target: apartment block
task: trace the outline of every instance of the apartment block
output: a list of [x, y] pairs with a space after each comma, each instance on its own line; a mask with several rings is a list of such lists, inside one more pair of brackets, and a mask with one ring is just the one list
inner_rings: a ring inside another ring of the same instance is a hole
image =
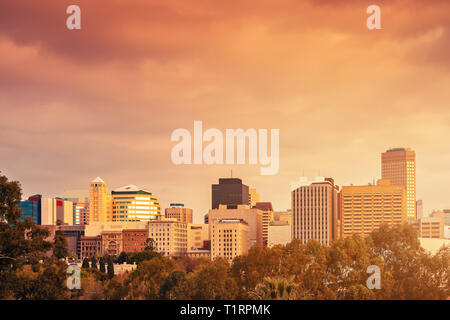
[[354, 234], [362, 236], [366, 236], [371, 232], [377, 229], [383, 224], [391, 226], [403, 224], [407, 221], [407, 199], [404, 185], [391, 185], [390, 180], [382, 179], [377, 181], [377, 185], [351, 186], [343, 186], [340, 196], [341, 202], [341, 233], [342, 237], [349, 237]]

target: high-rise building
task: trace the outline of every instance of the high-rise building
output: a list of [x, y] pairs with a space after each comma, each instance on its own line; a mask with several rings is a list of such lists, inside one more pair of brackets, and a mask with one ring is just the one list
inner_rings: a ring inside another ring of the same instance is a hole
[[237, 178], [219, 178], [219, 184], [212, 184], [212, 209], [216, 209], [219, 208], [219, 205], [226, 205], [230, 209], [235, 209], [239, 205], [249, 205], [249, 187], [243, 184], [241, 179]]
[[230, 262], [237, 256], [245, 254], [249, 248], [249, 230], [248, 223], [241, 219], [214, 219], [211, 225], [211, 259], [213, 260], [217, 257], [222, 257], [226, 259]]
[[65, 201], [61, 198], [41, 198], [41, 225], [56, 225], [58, 221], [62, 224], [69, 225], [73, 225], [73, 203], [70, 201]]
[[61, 198], [45, 198], [40, 195], [33, 195], [26, 200], [20, 203], [19, 207], [24, 212], [21, 218], [22, 222], [26, 217], [30, 217], [36, 224], [40, 225], [55, 226], [59, 220], [60, 224], [73, 225], [73, 203], [70, 201], [66, 201]]
[[260, 196], [259, 194], [256, 190], [256, 188], [250, 188], [249, 191], [249, 204], [250, 208], [254, 207], [256, 204], [256, 203], [260, 201]]
[[324, 178], [320, 177], [309, 183], [307, 179], [302, 178], [299, 183], [294, 185], [295, 189], [291, 192], [292, 198], [292, 237], [295, 239], [300, 239], [303, 243], [307, 243], [310, 239], [314, 239], [324, 244], [329, 244], [338, 238], [338, 225], [337, 221], [338, 213], [338, 203], [337, 199], [338, 187], [334, 185], [334, 180], [330, 178]]
[[416, 210], [416, 156], [414, 151], [409, 148], [394, 148], [382, 153], [382, 179], [389, 179], [392, 185], [403, 185], [406, 189], [406, 203], [407, 219], [417, 219]]
[[137, 186], [133, 185], [129, 185], [113, 190], [112, 192], [112, 221], [150, 221], [156, 219], [157, 216], [161, 214], [160, 204], [156, 196], [152, 195], [152, 193]]
[[188, 223], [192, 223], [193, 221], [193, 210], [189, 208], [184, 208], [184, 204], [176, 203], [172, 203], [171, 205], [170, 203], [170, 208], [166, 208], [165, 211], [165, 217], [168, 218], [174, 218], [181, 222]]
[[262, 221], [263, 219], [262, 226], [262, 230], [263, 244], [267, 246], [268, 240], [269, 223], [273, 220], [274, 213], [273, 209], [272, 204], [271, 202], [257, 202], [253, 208], [259, 209], [262, 213]]
[[22, 221], [23, 221], [28, 217], [36, 224], [41, 225], [41, 216], [42, 212], [41, 205], [42, 195], [34, 195], [29, 197], [27, 201], [21, 201], [18, 208], [22, 209], [22, 215], [20, 219]]
[[112, 221], [111, 212], [111, 195], [108, 194], [106, 184], [101, 178], [97, 177], [96, 179], [91, 182], [89, 190], [89, 206], [90, 222], [103, 222]]
[[256, 245], [259, 246], [263, 246], [263, 216], [261, 210], [254, 208], [250, 209], [248, 205], [238, 205], [236, 209], [230, 209], [225, 205], [220, 205], [218, 209], [214, 209], [209, 211], [209, 221], [210, 239], [212, 236], [212, 224], [214, 220], [221, 219], [236, 219], [245, 221], [248, 225], [249, 231], [250, 246]]
[[366, 236], [371, 232], [379, 228], [383, 223], [391, 226], [403, 224], [407, 221], [406, 208], [406, 199], [405, 188], [401, 185], [393, 185], [387, 180], [378, 180], [377, 185], [351, 186], [343, 186], [340, 196], [341, 202], [341, 234], [343, 238], [352, 236], [354, 234], [362, 236]]

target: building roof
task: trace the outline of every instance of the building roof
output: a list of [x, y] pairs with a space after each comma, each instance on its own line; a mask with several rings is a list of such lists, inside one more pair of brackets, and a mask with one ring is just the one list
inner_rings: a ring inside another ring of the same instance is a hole
[[270, 202], [257, 202], [253, 208], [255, 208], [264, 211], [273, 211], [272, 203]]
[[111, 192], [114, 194], [122, 193], [137, 194], [152, 194], [151, 192], [144, 189], [138, 186], [134, 185], [127, 185], [116, 189]]
[[96, 178], [91, 182], [100, 183], [105, 183], [100, 177], [98, 177]]

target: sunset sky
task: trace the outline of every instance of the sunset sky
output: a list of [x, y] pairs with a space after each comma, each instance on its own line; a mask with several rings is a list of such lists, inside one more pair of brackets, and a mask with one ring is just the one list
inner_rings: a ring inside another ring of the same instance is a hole
[[[381, 176], [381, 153], [390, 147], [411, 147], [417, 154], [417, 199], [423, 199], [426, 213], [433, 209], [450, 208], [450, 1], [446, 0], [341, 0], [230, 0], [226, 1], [118, 0], [0, 0], [0, 170], [10, 178], [21, 181], [25, 197], [38, 193], [48, 196], [61, 196], [65, 189], [88, 188], [90, 181], [100, 175], [110, 190], [130, 183], [145, 187], [159, 197], [163, 208], [171, 202], [181, 202], [194, 209], [195, 221], [200, 222], [211, 205], [211, 184], [233, 173], [251, 187], [256, 187], [263, 201], [271, 201], [277, 211], [290, 208], [290, 183], [304, 174], [312, 178], [318, 174], [333, 177], [338, 185], [366, 184]], [[193, 131], [193, 120], [202, 120], [204, 128], [280, 129], [280, 170], [276, 176], [260, 176], [260, 165], [176, 165], [171, 162], [171, 132], [179, 127]], [[72, 4], [80, 5], [82, 12], [82, 29], [70, 31], [66, 29], [66, 8]], [[381, 6], [382, 30], [368, 30], [366, 9], [371, 3]]]

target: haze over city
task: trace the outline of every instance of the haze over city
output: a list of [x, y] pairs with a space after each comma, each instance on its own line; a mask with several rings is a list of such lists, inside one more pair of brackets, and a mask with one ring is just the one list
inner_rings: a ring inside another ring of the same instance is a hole
[[[365, 24], [365, 1], [263, 1], [191, 2], [133, 0], [106, 4], [92, 1], [78, 1], [83, 9], [83, 30], [69, 33], [65, 28], [67, 2], [1, 0], [0, 7], [0, 110], [2, 124], [0, 135], [0, 170], [10, 178], [22, 182], [24, 200], [28, 195], [61, 196], [66, 189], [87, 189], [94, 178], [100, 176], [111, 190], [124, 185], [135, 184], [149, 190], [158, 197], [163, 209], [173, 202], [181, 202], [194, 209], [194, 220], [200, 222], [211, 206], [211, 184], [217, 183], [219, 177], [230, 177], [230, 170], [246, 184], [257, 189], [263, 201], [271, 201], [276, 211], [290, 208], [290, 183], [303, 175], [333, 177], [337, 185], [365, 184], [381, 178], [381, 153], [392, 147], [411, 147], [417, 154], [417, 199], [424, 200], [424, 212], [450, 207], [446, 185], [450, 177], [450, 108], [449, 76], [450, 4], [446, 1], [381, 1], [383, 30], [375, 32], [368, 31]], [[205, 128], [280, 129], [280, 167], [277, 176], [260, 176], [260, 165], [174, 165], [169, 157], [174, 143], [170, 141], [171, 132], [178, 128], [193, 129], [193, 120], [202, 120]]]

